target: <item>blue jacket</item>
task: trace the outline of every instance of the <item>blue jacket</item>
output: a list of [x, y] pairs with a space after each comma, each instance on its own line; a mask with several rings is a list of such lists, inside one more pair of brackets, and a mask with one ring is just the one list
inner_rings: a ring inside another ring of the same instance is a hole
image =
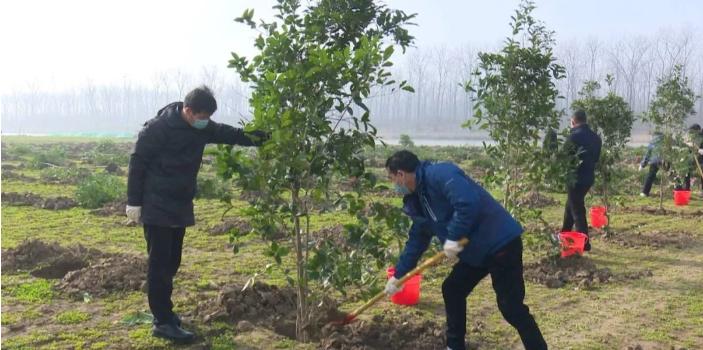
[[447, 239], [457, 241], [464, 237], [468, 237], [469, 243], [458, 256], [461, 261], [473, 266], [482, 267], [488, 258], [514, 239], [522, 234], [523, 230], [519, 223], [484, 189], [464, 173], [459, 167], [451, 163], [436, 163], [424, 162], [416, 169], [416, 190], [403, 198], [403, 210], [412, 220], [408, 240], [396, 266], [395, 278], [400, 278], [415, 267], [422, 254], [426, 251], [433, 236], [437, 236], [441, 244]]
[[590, 128], [587, 124], [583, 124], [572, 129], [568, 141], [576, 146], [576, 151], [580, 160], [580, 163], [577, 169], [576, 176], [576, 185], [587, 186], [592, 186], [595, 179], [595, 171], [596, 165], [600, 157], [602, 142], [600, 137], [594, 132]]
[[643, 168], [649, 164], [656, 165], [660, 165], [661, 161], [661, 150], [662, 134], [656, 134], [653, 138], [648, 145], [646, 153], [640, 164]]

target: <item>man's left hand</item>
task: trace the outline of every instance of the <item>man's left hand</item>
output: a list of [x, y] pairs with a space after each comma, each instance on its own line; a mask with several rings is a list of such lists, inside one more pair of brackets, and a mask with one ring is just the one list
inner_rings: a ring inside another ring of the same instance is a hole
[[456, 241], [446, 239], [443, 248], [443, 250], [445, 254], [448, 258], [455, 258], [463, 249], [463, 247], [459, 245], [460, 244]]

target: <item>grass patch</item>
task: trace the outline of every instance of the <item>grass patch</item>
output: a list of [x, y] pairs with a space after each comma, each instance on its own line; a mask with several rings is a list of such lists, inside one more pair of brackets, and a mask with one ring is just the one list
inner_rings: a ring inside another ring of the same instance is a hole
[[73, 310], [74, 311], [67, 311], [57, 314], [55, 318], [58, 323], [63, 325], [78, 324], [86, 321], [90, 319], [91, 315], [87, 313]]
[[49, 302], [54, 296], [53, 283], [47, 280], [39, 279], [34, 281], [19, 285], [10, 290], [10, 294], [19, 301], [29, 303]]

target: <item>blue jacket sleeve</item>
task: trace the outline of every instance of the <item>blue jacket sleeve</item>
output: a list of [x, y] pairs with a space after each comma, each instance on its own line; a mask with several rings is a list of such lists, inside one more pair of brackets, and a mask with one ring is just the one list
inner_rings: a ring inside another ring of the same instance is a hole
[[425, 229], [425, 224], [416, 222], [414, 220], [409, 232], [409, 236], [404, 249], [399, 258], [398, 262], [395, 267], [395, 272], [394, 277], [399, 279], [416, 267], [418, 261], [422, 255], [427, 249], [431, 241], [432, 234]]
[[441, 183], [442, 193], [449, 202], [453, 209], [453, 214], [447, 226], [447, 239], [457, 241], [464, 237], [467, 237], [477, 218], [480, 205], [480, 195], [476, 186], [469, 181], [466, 176], [458, 171], [439, 175], [438, 179]]

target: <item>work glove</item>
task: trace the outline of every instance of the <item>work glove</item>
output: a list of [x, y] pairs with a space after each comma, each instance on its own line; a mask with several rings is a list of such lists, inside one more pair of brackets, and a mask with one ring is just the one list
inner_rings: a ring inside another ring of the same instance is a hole
[[640, 164], [638, 170], [638, 171], [642, 171], [644, 167], [642, 164]]
[[127, 205], [126, 208], [126, 214], [130, 221], [134, 222], [135, 223], [141, 223], [141, 211], [142, 207], [140, 206], [131, 206]]
[[386, 295], [391, 296], [399, 292], [403, 289], [403, 288], [402, 284], [399, 288], [396, 284], [399, 280], [394, 277], [391, 277], [388, 281], [385, 287], [384, 292]]
[[456, 241], [446, 239], [443, 248], [444, 253], [449, 259], [454, 258], [458, 255], [459, 251], [460, 253], [463, 249], [463, 247], [459, 245], [460, 244]]
[[698, 154], [701, 155], [703, 155], [703, 148], [699, 148], [698, 150]]

